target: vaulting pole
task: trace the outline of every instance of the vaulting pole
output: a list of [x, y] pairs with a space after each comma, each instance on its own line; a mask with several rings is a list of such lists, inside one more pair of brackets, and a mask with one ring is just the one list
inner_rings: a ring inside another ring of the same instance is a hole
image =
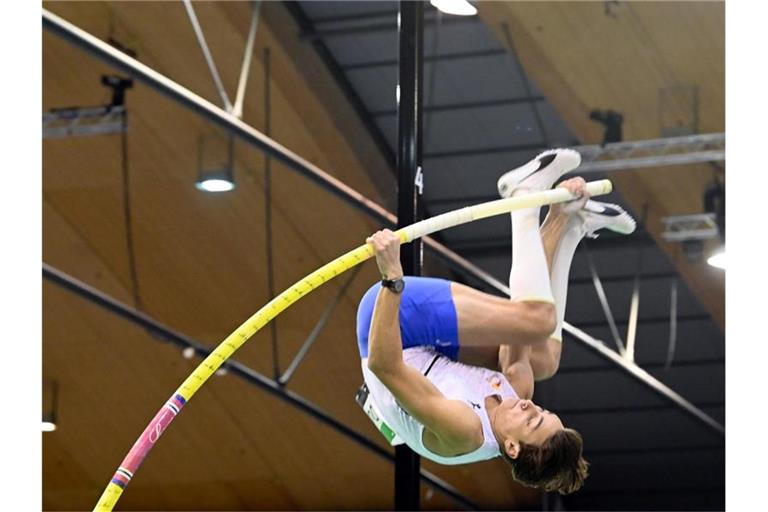
[[[219, 344], [176, 390], [163, 405], [143, 431], [121, 463], [95, 506], [94, 511], [107, 512], [112, 510], [123, 492], [150, 451], [183, 408], [215, 372], [243, 345], [255, 334], [283, 311], [305, 296], [335, 277], [374, 256], [372, 245], [365, 244], [344, 254], [296, 282], [262, 307]], [[565, 187], [484, 203], [445, 213], [400, 229], [396, 233], [403, 244], [439, 230], [524, 208], [576, 199]], [[587, 191], [593, 196], [609, 193], [613, 187], [608, 179], [587, 183]]]

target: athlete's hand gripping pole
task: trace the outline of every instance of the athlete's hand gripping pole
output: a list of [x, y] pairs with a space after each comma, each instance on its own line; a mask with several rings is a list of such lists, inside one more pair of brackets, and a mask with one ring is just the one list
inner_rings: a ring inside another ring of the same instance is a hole
[[[181, 385], [150, 422], [122, 462], [94, 508], [95, 511], [111, 511], [149, 451], [183, 407], [218, 368], [251, 337], [279, 314], [302, 297], [336, 276], [374, 256], [374, 251], [368, 243], [341, 256], [308, 275], [278, 295], [247, 320], [222, 342], [192, 373]], [[481, 219], [521, 209], [569, 201], [577, 198], [563, 187], [550, 190], [488, 202], [445, 213], [400, 229], [396, 233], [404, 243], [441, 230]], [[586, 190], [592, 196], [607, 194], [613, 189], [609, 179], [587, 183]]]

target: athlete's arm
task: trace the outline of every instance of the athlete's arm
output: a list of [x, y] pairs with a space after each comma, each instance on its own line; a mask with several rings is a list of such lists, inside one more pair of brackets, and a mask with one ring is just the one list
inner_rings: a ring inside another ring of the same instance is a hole
[[[426, 377], [403, 361], [401, 336], [399, 325], [399, 310], [401, 295], [383, 287], [377, 297], [370, 329], [368, 367], [390, 391], [401, 406], [427, 429], [436, 435], [443, 444], [461, 451], [475, 449], [482, 441], [482, 430], [477, 416], [462, 402], [447, 399]], [[399, 259], [399, 238], [388, 230], [378, 232], [367, 240], [374, 246], [380, 273], [388, 279], [402, 278], [403, 274]]]
[[534, 373], [531, 361], [532, 348], [530, 346], [502, 345], [499, 346], [498, 361], [499, 371], [504, 374], [509, 383], [520, 397], [526, 399], [532, 398], [534, 387]]

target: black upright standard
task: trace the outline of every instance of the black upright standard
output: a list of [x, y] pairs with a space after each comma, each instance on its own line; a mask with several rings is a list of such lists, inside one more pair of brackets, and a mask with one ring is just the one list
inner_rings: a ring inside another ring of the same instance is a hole
[[[423, 27], [423, 2], [400, 0], [399, 42], [399, 69], [398, 138], [397, 166], [398, 170], [398, 229], [422, 219], [419, 202], [423, 182], [421, 173], [422, 109]], [[395, 450], [395, 510], [419, 510], [419, 482], [420, 460], [418, 455], [405, 445], [398, 445]], [[421, 238], [403, 246], [401, 252], [401, 261], [405, 275], [420, 275], [422, 264], [422, 245]]]

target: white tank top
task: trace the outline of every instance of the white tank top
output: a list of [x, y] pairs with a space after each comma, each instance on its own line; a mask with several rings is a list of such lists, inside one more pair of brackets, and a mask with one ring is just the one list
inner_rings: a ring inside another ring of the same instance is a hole
[[431, 452], [424, 446], [422, 437], [424, 426], [405, 411], [397, 402], [394, 397], [375, 375], [367, 367], [367, 359], [362, 359], [362, 371], [371, 396], [385, 422], [413, 451], [426, 458], [441, 464], [450, 465], [462, 464], [487, 460], [500, 455], [499, 446], [493, 434], [485, 405], [485, 398], [490, 395], [500, 395], [502, 399], [519, 397], [501, 373], [478, 367], [466, 365], [437, 354], [432, 347], [421, 346], [405, 349], [403, 353], [404, 362], [426, 376], [447, 398], [463, 401], [477, 414], [482, 424], [484, 440], [482, 445], [474, 451], [467, 454], [451, 457], [442, 456]]

